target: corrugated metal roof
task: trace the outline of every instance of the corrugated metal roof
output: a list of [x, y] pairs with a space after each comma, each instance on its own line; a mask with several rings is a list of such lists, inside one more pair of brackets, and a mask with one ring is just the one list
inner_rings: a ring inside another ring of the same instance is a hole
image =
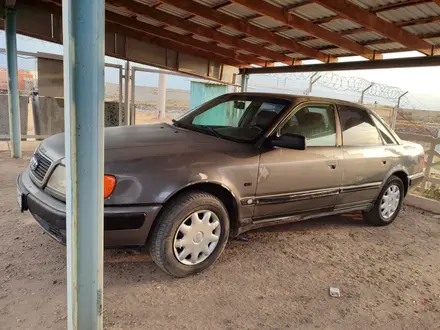
[[312, 40], [299, 42], [300, 43], [310, 47], [316, 48], [328, 46], [332, 45], [332, 44], [324, 40], [320, 39], [316, 39]]
[[254, 25], [259, 26], [266, 29], [273, 29], [284, 25], [284, 24], [269, 17], [263, 16], [264, 17], [257, 18], [252, 20], [250, 23]]
[[134, 1], [147, 5], [152, 6], [157, 4], [158, 3], [160, 2], [157, 0], [134, 0]]
[[127, 16], [131, 16], [133, 15], [132, 12], [122, 7], [116, 6], [106, 3], [105, 5], [106, 9], [112, 12], [116, 13], [120, 15]]
[[434, 45], [440, 45], [440, 37], [436, 37], [436, 38], [427, 39], [427, 41]]
[[329, 49], [320, 51], [322, 52], [329, 55], [337, 56], [341, 56], [354, 55], [353, 53], [347, 50], [340, 48], [335, 48], [333, 49]]
[[219, 11], [227, 14], [237, 18], [246, 18], [254, 16], [257, 13], [241, 5], [233, 3], [233, 4], [218, 9]]
[[187, 35], [191, 33], [187, 31], [173, 26], [167, 26], [163, 29], [165, 29], [172, 32], [182, 35]]
[[224, 26], [220, 27], [222, 28], [217, 29], [217, 31], [224, 33], [231, 36], [240, 36], [244, 35], [240, 32], [234, 29]]
[[217, 43], [217, 46], [227, 49], [229, 49], [234, 48], [232, 46], [221, 43]]
[[392, 50], [405, 48], [404, 46], [399, 43], [395, 42], [391, 43], [381, 44], [374, 45], [371, 45], [367, 46], [368, 48], [379, 51], [387, 51]]
[[371, 41], [373, 40], [377, 40], [385, 38], [385, 37], [375, 32], [367, 32], [363, 33], [359, 33], [351, 35], [347, 35], [346, 38], [353, 40], [360, 43], [365, 42]]
[[286, 56], [298, 59], [301, 59], [308, 58], [302, 54], [298, 53], [286, 53], [285, 56]]
[[287, 7], [298, 4], [303, 2], [305, 0], [264, 0], [264, 1], [269, 3], [278, 7]]
[[355, 29], [360, 27], [362, 26], [352, 21], [345, 19], [339, 19], [341, 20], [336, 20], [326, 23], [321, 24], [322, 27], [334, 32], [338, 32], [343, 31]]
[[440, 33], [440, 22], [435, 22], [431, 23], [424, 24], [418, 25], [416, 25], [404, 27], [405, 30], [414, 34], [419, 35], [424, 35], [434, 33]]
[[189, 16], [189, 15], [190, 14], [185, 11], [175, 7], [171, 5], [165, 4], [163, 4], [156, 8], [167, 13], [172, 14], [179, 17], [183, 18]]
[[247, 55], [252, 55], [254, 54], [250, 52], [245, 50], [239, 49], [241, 50], [237, 50], [237, 52]]
[[301, 7], [300, 7], [294, 10], [292, 13], [299, 16], [309, 20], [313, 20], [327, 17], [336, 15], [336, 13], [320, 5], [316, 4], [313, 4]]
[[209, 28], [217, 27], [219, 24], [212, 21], [208, 19], [202, 17], [196, 16], [188, 20], [190, 21], [206, 27], [211, 27]]
[[307, 36], [309, 36], [310, 35], [305, 32], [297, 29], [291, 29], [281, 32], [277, 32], [278, 35], [288, 38], [293, 38], [291, 39], [299, 38]]
[[281, 53], [284, 53], [289, 51], [289, 49], [282, 47], [281, 47], [277, 45], [269, 45], [271, 46], [266, 46], [265, 48], [270, 50], [273, 51]]
[[433, 3], [428, 4], [423, 4], [415, 6], [405, 7], [400, 8], [382, 12], [376, 14], [381, 18], [393, 23], [396, 22], [400, 22], [423, 18], [440, 15], [440, 7]]
[[150, 18], [142, 16], [138, 16], [138, 20], [151, 25], [156, 26], [162, 26], [165, 24], [163, 23]]
[[261, 44], [266, 43], [266, 41], [258, 38], [253, 37], [249, 37], [242, 40], [244, 40], [244, 41], [254, 44]]
[[225, 2], [225, 0], [194, 0], [194, 1], [210, 7], [213, 7], [217, 5], [221, 4]]
[[193, 38], [201, 41], [209, 43], [213, 41], [212, 39], [197, 35], [193, 35]]
[[406, 0], [349, 0], [352, 2], [357, 5], [364, 8], [373, 8], [382, 6], [390, 4], [397, 3], [405, 1]]

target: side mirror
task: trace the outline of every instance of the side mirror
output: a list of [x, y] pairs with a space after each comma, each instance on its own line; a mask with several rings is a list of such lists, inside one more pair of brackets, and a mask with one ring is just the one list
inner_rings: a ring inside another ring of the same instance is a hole
[[269, 144], [273, 147], [279, 147], [292, 149], [299, 150], [305, 150], [306, 148], [306, 140], [305, 136], [294, 134], [287, 133], [280, 136], [275, 136], [270, 139], [270, 143]]

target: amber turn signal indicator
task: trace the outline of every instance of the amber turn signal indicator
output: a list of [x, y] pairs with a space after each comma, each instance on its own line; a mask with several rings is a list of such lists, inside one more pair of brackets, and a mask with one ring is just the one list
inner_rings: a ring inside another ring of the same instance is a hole
[[104, 198], [108, 198], [113, 192], [116, 184], [116, 178], [112, 175], [104, 175]]

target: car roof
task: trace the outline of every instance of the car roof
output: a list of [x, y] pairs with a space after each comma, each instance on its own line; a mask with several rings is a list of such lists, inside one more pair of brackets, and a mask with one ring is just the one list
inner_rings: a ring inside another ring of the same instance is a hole
[[352, 106], [358, 108], [368, 111], [370, 110], [363, 105], [353, 102], [343, 100], [327, 98], [312, 96], [299, 95], [291, 94], [273, 93], [259, 92], [239, 92], [237, 93], [229, 93], [226, 95], [238, 95], [261, 96], [269, 98], [276, 98], [290, 101], [294, 104], [297, 104], [305, 102], [322, 102], [335, 103], [333, 104]]

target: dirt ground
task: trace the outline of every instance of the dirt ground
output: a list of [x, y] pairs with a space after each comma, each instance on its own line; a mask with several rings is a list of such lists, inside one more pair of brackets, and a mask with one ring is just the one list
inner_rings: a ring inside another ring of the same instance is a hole
[[[155, 266], [148, 256], [135, 251], [109, 250], [105, 251], [104, 322], [106, 329], [369, 329], [438, 329], [440, 324], [440, 216], [406, 207], [393, 225], [381, 229], [364, 225], [358, 213], [280, 226], [248, 233], [243, 236], [249, 241], [231, 241], [214, 267], [199, 275], [183, 279], [175, 279], [168, 276]], [[22, 214], [17, 211], [15, 177], [28, 163], [34, 146], [27, 142], [23, 160], [10, 160], [6, 145], [0, 145], [0, 194], [2, 198], [0, 212], [0, 329], [66, 329], [66, 274], [65, 247], [48, 238], [27, 213]], [[329, 297], [329, 286], [339, 287], [341, 298]]]

